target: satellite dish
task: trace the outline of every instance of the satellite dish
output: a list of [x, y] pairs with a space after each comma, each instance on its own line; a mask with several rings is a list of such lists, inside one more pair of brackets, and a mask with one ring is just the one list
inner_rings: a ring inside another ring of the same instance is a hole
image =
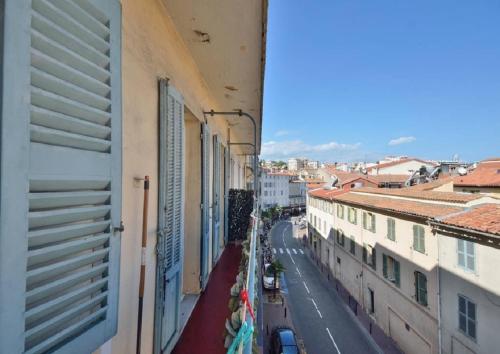
[[462, 166], [458, 168], [457, 171], [460, 176], [463, 176], [467, 174], [467, 169], [464, 167]]

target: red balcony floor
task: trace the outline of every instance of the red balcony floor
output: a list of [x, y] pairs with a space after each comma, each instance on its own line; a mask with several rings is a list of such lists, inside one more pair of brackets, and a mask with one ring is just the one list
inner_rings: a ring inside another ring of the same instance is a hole
[[230, 315], [228, 305], [230, 294], [230, 289], [235, 282], [241, 257], [241, 246], [229, 244], [226, 248], [210, 276], [207, 287], [199, 299], [186, 325], [176, 346], [173, 351], [173, 354], [193, 354], [197, 353], [222, 354], [227, 352], [223, 344], [224, 338], [225, 319]]

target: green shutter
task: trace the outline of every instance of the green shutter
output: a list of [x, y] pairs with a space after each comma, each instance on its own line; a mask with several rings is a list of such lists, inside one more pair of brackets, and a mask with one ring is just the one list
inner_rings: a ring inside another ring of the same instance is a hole
[[119, 1], [30, 1], [6, 0], [2, 3], [2, 32], [3, 43], [1, 140], [0, 271], [0, 353], [91, 353], [114, 335], [117, 329], [120, 247], [121, 195], [121, 10]]
[[363, 228], [366, 229], [367, 229], [367, 213], [365, 212], [363, 212], [362, 220], [363, 224]]
[[421, 286], [422, 302], [421, 300], [422, 305], [423, 305], [427, 306], [428, 302], [427, 301], [427, 280], [425, 275], [421, 274]]
[[366, 244], [364, 244], [363, 247], [363, 256], [362, 254], [363, 262], [366, 263], [367, 263], [367, 251]]
[[376, 231], [376, 218], [375, 214], [372, 214], [371, 217], [371, 231], [375, 233]]
[[413, 248], [418, 251], [418, 243], [419, 245], [418, 238], [418, 234], [417, 225], [413, 225]]
[[400, 287], [400, 263], [398, 261], [394, 261], [394, 268], [395, 282], [396, 286]]
[[377, 268], [377, 263], [376, 250], [374, 246], [372, 249], [372, 267], [375, 271]]
[[387, 269], [387, 257], [384, 253], [383, 256], [383, 274], [384, 278], [388, 278]]

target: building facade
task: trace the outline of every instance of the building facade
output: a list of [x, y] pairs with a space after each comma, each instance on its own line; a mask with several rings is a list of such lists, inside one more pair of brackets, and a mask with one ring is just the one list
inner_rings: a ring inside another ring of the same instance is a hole
[[[260, 149], [261, 112], [265, 49], [266, 1], [258, 1], [244, 4], [221, 0], [216, 5], [190, 1], [125, 0], [44, 1], [21, 1], [5, 0], [2, 13], [3, 86], [11, 89], [2, 91], [0, 245], [0, 352], [9, 354], [50, 352], [80, 354], [94, 353], [111, 354], [135, 353], [138, 339], [142, 353], [170, 353], [175, 346], [194, 306], [227, 243], [227, 197], [229, 188], [245, 188], [245, 155], [253, 151], [230, 143], [247, 143], [255, 134], [251, 123], [240, 116], [224, 117], [207, 114], [210, 110], [251, 112], [256, 124], [256, 149]], [[143, 188], [143, 176], [150, 177], [147, 247], [141, 247]], [[138, 311], [141, 264], [145, 267], [141, 338], [137, 338]], [[242, 12], [247, 16], [243, 23], [237, 15]], [[189, 297], [193, 299], [187, 309], [183, 307]]]
[[289, 198], [291, 174], [287, 173], [269, 172], [264, 171], [261, 175], [261, 186], [260, 190], [261, 194], [260, 197], [262, 210], [265, 210], [269, 208], [278, 206], [281, 207], [288, 207], [290, 203], [290, 196]]

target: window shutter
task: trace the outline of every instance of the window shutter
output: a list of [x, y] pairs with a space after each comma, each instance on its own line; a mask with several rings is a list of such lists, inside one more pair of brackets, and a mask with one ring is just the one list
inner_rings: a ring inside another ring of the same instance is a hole
[[220, 222], [220, 183], [221, 185], [220, 176], [220, 140], [218, 135], [213, 135], [213, 175], [214, 179], [213, 184], [213, 214], [212, 231], [212, 253], [213, 263], [217, 260], [219, 253], [220, 242], [219, 238]]
[[384, 278], [387, 278], [388, 277], [387, 272], [387, 257], [384, 253], [383, 255], [383, 274]]
[[201, 287], [204, 288], [208, 279], [209, 246], [210, 231], [209, 210], [210, 205], [209, 196], [209, 182], [210, 158], [209, 154], [210, 150], [210, 131], [207, 123], [203, 123], [202, 128], [202, 166], [203, 173], [202, 178], [202, 230], [203, 234], [202, 236], [201, 263], [202, 261]]
[[421, 274], [421, 281], [422, 297], [421, 301], [422, 305], [423, 305], [427, 306], [428, 302], [427, 301], [427, 280], [425, 275]]
[[366, 263], [367, 263], [367, 253], [366, 244], [364, 244], [363, 247], [363, 256], [362, 254], [363, 262]]
[[375, 233], [376, 231], [376, 217], [373, 213], [371, 216], [371, 231]]
[[366, 229], [367, 229], [367, 216], [366, 212], [363, 212], [362, 223], [363, 221], [363, 228]]
[[229, 187], [230, 171], [229, 150], [226, 146], [224, 149], [224, 234], [225, 244], [229, 243], [228, 242], [229, 222], [228, 216], [229, 200]]
[[2, 159], [0, 221], [0, 353], [87, 353], [92, 352], [116, 333], [119, 273], [120, 233], [113, 228], [120, 226], [121, 211], [121, 7], [117, 0], [72, 2], [35, 0], [31, 1], [5, 0], [3, 4], [3, 88], [1, 125]]
[[400, 263], [398, 261], [394, 261], [394, 266], [395, 282], [396, 286], [400, 287]]
[[414, 250], [418, 250], [418, 232], [417, 225], [413, 225], [413, 246]]
[[376, 264], [377, 264], [376, 251], [375, 247], [373, 247], [372, 250], [372, 267], [375, 271], [377, 269]]

